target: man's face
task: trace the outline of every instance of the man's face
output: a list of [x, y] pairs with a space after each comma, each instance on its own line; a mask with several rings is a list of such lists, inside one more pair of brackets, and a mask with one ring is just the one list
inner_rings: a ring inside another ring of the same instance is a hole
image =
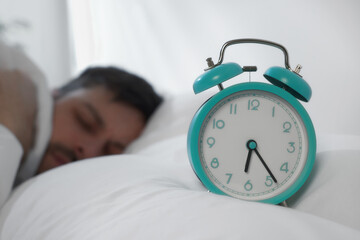
[[103, 87], [91, 87], [93, 88], [75, 90], [55, 101], [54, 107], [53, 126], [52, 134], [48, 148], [43, 158], [38, 171], [40, 173], [55, 167], [74, 161], [99, 156], [122, 153], [129, 144], [139, 136], [145, 125], [144, 116], [140, 111], [133, 107], [124, 103], [112, 101], [113, 94]]

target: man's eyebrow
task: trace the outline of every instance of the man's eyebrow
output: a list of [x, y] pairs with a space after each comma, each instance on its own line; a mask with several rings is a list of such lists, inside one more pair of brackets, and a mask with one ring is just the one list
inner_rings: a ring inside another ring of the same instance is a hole
[[89, 111], [95, 120], [99, 127], [103, 128], [105, 127], [105, 123], [102, 118], [101, 116], [95, 107], [91, 104], [87, 102], [83, 102], [84, 105]]

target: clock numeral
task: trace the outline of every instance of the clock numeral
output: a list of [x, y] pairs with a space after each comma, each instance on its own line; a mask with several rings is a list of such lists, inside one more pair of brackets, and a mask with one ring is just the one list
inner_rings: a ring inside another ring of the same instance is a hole
[[231, 173], [227, 173], [224, 175], [228, 176], [227, 184], [229, 184], [231, 180], [233, 174]]
[[207, 139], [207, 143], [209, 146], [209, 148], [212, 148], [214, 146], [215, 142], [215, 138], [213, 137], [208, 137]]
[[250, 180], [249, 180], [245, 183], [244, 188], [246, 191], [251, 191], [253, 187], [252, 182], [251, 184]]
[[231, 102], [230, 107], [230, 115], [235, 114], [233, 115], [237, 114], [237, 104], [232, 104]]
[[217, 128], [218, 129], [223, 129], [225, 126], [225, 122], [222, 120], [216, 120], [214, 117], [213, 122], [213, 129]]
[[260, 105], [260, 101], [257, 99], [250, 100], [252, 99], [248, 100], [248, 110], [253, 110], [257, 111]]
[[288, 145], [289, 143], [289, 147], [287, 149], [288, 152], [291, 153], [292, 153], [296, 150], [295, 146], [295, 142], [289, 142]]
[[268, 188], [269, 187], [273, 185], [273, 178], [272, 180], [271, 176], [267, 176], [266, 179], [265, 184]]
[[213, 158], [210, 165], [211, 165], [212, 168], [218, 168], [219, 166], [219, 162], [217, 158]]
[[280, 168], [280, 171], [284, 171], [286, 173], [289, 171], [288, 166], [288, 162], [286, 162], [282, 164]]
[[290, 133], [290, 130], [292, 127], [291, 123], [287, 121], [288, 122], [284, 122], [283, 125], [283, 130], [284, 128], [283, 132], [288, 133]]

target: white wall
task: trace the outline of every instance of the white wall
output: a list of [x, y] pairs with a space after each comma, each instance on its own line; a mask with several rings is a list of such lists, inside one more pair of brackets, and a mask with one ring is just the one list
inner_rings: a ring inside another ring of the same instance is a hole
[[[206, 66], [205, 59], [210, 56], [217, 60], [220, 49], [223, 43], [231, 39], [249, 37], [266, 39], [280, 43], [287, 48], [290, 56], [290, 63], [293, 68], [299, 63], [303, 65], [302, 74], [313, 89], [313, 97], [310, 102], [304, 104], [313, 119], [318, 132], [341, 134], [360, 134], [360, 80], [360, 1], [356, 0], [250, 0], [170, 0], [68, 0], [68, 4], [77, 3], [78, 7], [70, 12], [71, 18], [76, 24], [74, 36], [82, 36], [82, 40], [77, 41], [76, 56], [81, 57], [81, 61], [71, 62], [66, 27], [66, 0], [0, 0], [0, 20], [6, 20], [18, 18], [28, 20], [33, 28], [14, 37], [25, 46], [25, 48], [43, 70], [54, 87], [91, 64], [108, 64], [122, 66], [145, 77], [155, 85], [159, 91], [172, 93], [187, 92], [191, 93], [194, 80]], [[258, 73], [252, 75], [253, 80], [264, 81], [262, 74], [269, 66], [283, 65], [283, 54], [277, 49], [256, 45], [231, 46], [226, 53], [225, 61], [235, 61], [242, 65], [258, 65]], [[240, 78], [230, 81], [229, 84], [247, 80], [248, 74], [243, 74]], [[78, 19], [82, 21], [79, 26]]]
[[[206, 66], [205, 59], [210, 56], [217, 60], [220, 49], [223, 43], [231, 39], [249, 37], [266, 39], [280, 43], [286, 47], [290, 55], [290, 63], [293, 69], [299, 62], [303, 67], [302, 74], [313, 89], [313, 97], [309, 103], [304, 104], [312, 117], [318, 132], [354, 134], [360, 134], [360, 85], [359, 81], [360, 69], [360, 0], [305, 0], [301, 1], [291, 0], [223, 0], [172, 0], [90, 0], [90, 21], [93, 34], [87, 41], [93, 43], [93, 59], [89, 59], [88, 64], [117, 64], [146, 77], [160, 90], [174, 93], [183, 92], [191, 92], [193, 82]], [[283, 66], [283, 56], [280, 50], [265, 46], [243, 45], [230, 47], [226, 53], [225, 61], [235, 61], [243, 65], [258, 65], [258, 73], [252, 75], [253, 80], [263, 81], [262, 73], [270, 66], [278, 65]], [[237, 82], [247, 80], [246, 73]], [[88, 65], [82, 61], [81, 66]], [[77, 10], [82, 12], [85, 7]]]
[[30, 25], [30, 29], [10, 29], [6, 36], [8, 41], [22, 45], [24, 49], [43, 71], [48, 79], [51, 87], [56, 86], [69, 79], [70, 75], [70, 63], [68, 38], [66, 1], [60, 0], [31, 0], [27, 1], [21, 0], [0, 0], [0, 21], [9, 23], [17, 19], [27, 21]]

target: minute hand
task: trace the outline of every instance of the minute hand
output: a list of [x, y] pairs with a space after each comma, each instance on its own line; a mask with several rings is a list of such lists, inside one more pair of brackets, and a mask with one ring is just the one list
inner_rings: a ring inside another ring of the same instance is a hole
[[256, 154], [259, 158], [262, 163], [271, 177], [276, 184], [277, 182], [277, 181], [275, 177], [272, 173], [268, 166], [267, 165], [264, 160], [261, 156], [256, 148], [254, 150]]

